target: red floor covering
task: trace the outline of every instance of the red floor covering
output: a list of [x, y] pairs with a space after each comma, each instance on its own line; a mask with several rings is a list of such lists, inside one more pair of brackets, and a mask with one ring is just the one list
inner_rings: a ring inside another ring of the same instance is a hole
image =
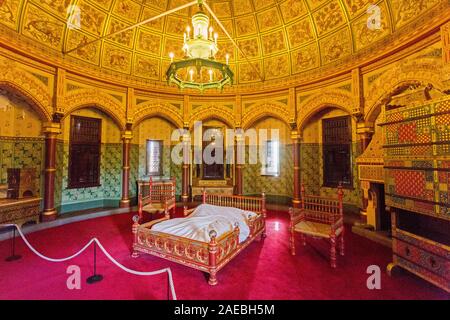
[[[353, 234], [348, 226], [346, 234], [346, 257], [338, 257], [338, 267], [334, 270], [329, 267], [327, 242], [310, 239], [306, 248], [297, 243], [297, 256], [291, 256], [289, 252], [288, 221], [286, 212], [269, 212], [267, 223], [268, 237], [262, 242], [256, 241], [229, 263], [218, 275], [219, 285], [212, 287], [208, 285], [204, 273], [145, 254], [136, 260], [130, 257], [131, 231], [131, 213], [88, 220], [29, 234], [28, 239], [41, 253], [54, 258], [67, 257], [80, 249], [93, 237], [97, 237], [112, 256], [127, 267], [142, 271], [151, 271], [167, 267], [171, 268], [178, 299], [243, 299], [389, 299], [450, 299], [449, 294], [404, 271], [394, 278], [387, 277], [385, 267], [391, 260], [391, 251], [387, 248]], [[115, 266], [102, 254], [98, 254], [98, 272], [104, 276], [103, 281], [93, 285], [86, 284], [85, 280], [93, 272], [92, 248], [70, 262], [58, 263], [47, 262], [33, 254], [22, 241], [17, 240], [17, 252], [22, 255], [22, 260], [6, 263], [3, 258], [9, 255], [10, 241], [0, 242], [0, 299], [168, 299], [167, 275], [145, 277], [128, 274]], [[366, 284], [367, 276], [366, 270], [369, 265], [379, 265], [382, 271], [381, 290], [368, 290]], [[65, 272], [70, 264], [81, 267], [82, 279], [81, 290], [69, 290], [65, 284], [69, 275]]]

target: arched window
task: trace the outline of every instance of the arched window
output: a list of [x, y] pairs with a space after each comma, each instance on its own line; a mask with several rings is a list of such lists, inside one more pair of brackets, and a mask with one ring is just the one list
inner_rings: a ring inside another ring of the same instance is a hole
[[342, 181], [342, 185], [346, 187], [353, 187], [352, 178], [351, 151], [352, 142], [351, 121], [350, 116], [344, 116], [340, 117], [332, 118], [322, 120], [323, 144], [323, 185], [326, 187], [337, 187]]

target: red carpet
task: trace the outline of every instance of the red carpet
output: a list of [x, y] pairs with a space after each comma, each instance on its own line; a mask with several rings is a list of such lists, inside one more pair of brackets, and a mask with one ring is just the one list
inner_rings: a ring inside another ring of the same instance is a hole
[[[329, 265], [327, 243], [317, 240], [309, 240], [307, 247], [297, 245], [297, 256], [290, 256], [288, 245], [288, 223], [287, 214], [282, 212], [270, 212], [267, 222], [268, 236], [263, 242], [255, 242], [239, 255], [218, 274], [219, 285], [215, 287], [208, 286], [204, 273], [145, 254], [137, 259], [130, 258], [131, 231], [131, 213], [89, 220], [29, 234], [28, 239], [42, 253], [53, 258], [66, 257], [76, 252], [93, 237], [97, 237], [112, 256], [127, 267], [142, 271], [151, 271], [168, 267], [172, 269], [178, 299], [370, 299], [450, 299], [445, 292], [406, 272], [394, 278], [388, 277], [384, 270], [391, 259], [391, 253], [389, 249], [353, 234], [347, 227], [346, 240], [346, 257], [338, 257], [338, 269], [332, 270]], [[98, 272], [104, 276], [104, 281], [93, 285], [86, 284], [86, 278], [92, 274], [92, 248], [77, 258], [67, 263], [55, 263], [47, 262], [36, 256], [18, 239], [17, 252], [22, 255], [22, 259], [14, 262], [5, 262], [3, 258], [9, 255], [10, 241], [0, 242], [0, 299], [167, 299], [167, 276], [140, 277], [128, 274], [115, 266], [100, 253], [98, 260]], [[382, 290], [368, 290], [366, 286], [367, 275], [366, 270], [369, 265], [378, 265], [382, 270]], [[83, 277], [81, 290], [68, 290], [66, 286], [67, 275], [66, 270], [69, 265], [79, 265]]]

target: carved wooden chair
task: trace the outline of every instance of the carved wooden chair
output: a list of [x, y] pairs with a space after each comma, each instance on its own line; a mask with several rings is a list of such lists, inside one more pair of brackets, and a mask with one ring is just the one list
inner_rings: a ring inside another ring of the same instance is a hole
[[340, 254], [344, 257], [344, 230], [343, 207], [343, 189], [341, 183], [338, 188], [338, 198], [334, 199], [324, 198], [315, 196], [305, 195], [305, 189], [302, 183], [301, 190], [301, 201], [300, 208], [289, 208], [290, 218], [290, 233], [291, 231], [290, 242], [291, 254], [295, 256], [295, 232], [300, 234], [303, 245], [306, 245], [306, 237], [309, 236], [316, 238], [328, 239], [330, 242], [330, 262], [332, 268], [336, 268], [336, 251], [337, 243], [339, 240]]
[[139, 218], [143, 219], [143, 212], [149, 213], [150, 215], [163, 212], [165, 215], [169, 215], [171, 210], [175, 213], [176, 203], [176, 198], [175, 194], [176, 190], [176, 183], [174, 178], [169, 180], [160, 180], [154, 181], [151, 176], [148, 182], [138, 182], [138, 210]]

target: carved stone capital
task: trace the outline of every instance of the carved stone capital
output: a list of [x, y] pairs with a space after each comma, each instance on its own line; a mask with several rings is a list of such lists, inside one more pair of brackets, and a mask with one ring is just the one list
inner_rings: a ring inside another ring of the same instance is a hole
[[44, 122], [42, 128], [42, 133], [48, 137], [55, 136], [61, 134], [62, 130], [61, 129], [61, 125], [60, 123], [52, 122]]

